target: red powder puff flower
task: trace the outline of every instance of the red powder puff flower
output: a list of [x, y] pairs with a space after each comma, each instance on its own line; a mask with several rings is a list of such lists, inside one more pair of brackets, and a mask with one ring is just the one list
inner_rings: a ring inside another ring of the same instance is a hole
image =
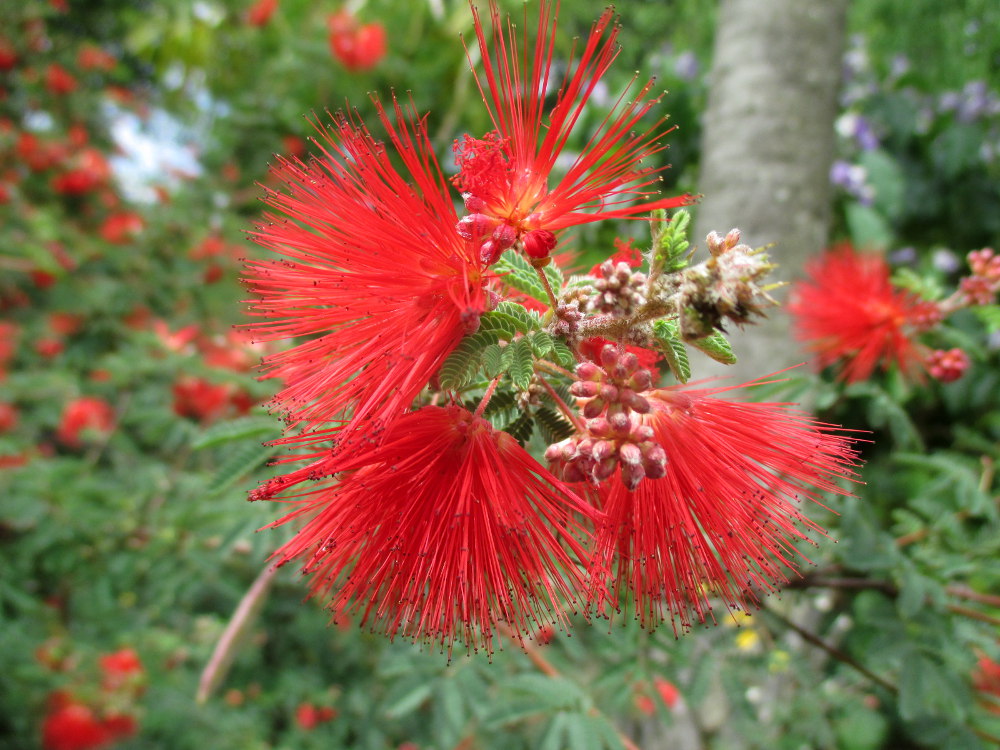
[[[473, 6], [475, 29], [485, 70], [475, 77], [496, 129], [480, 140], [467, 136], [455, 145], [459, 173], [453, 181], [463, 191], [468, 212], [458, 230], [481, 243], [483, 256], [491, 262], [504, 250], [519, 242], [530, 257], [546, 259], [556, 244], [555, 232], [574, 225], [603, 219], [636, 217], [652, 210], [690, 204], [691, 196], [656, 198], [652, 187], [665, 167], [640, 165], [666, 148], [658, 139], [666, 133], [663, 119], [647, 129], [639, 123], [659, 100], [651, 97], [652, 80], [625, 99], [626, 91], [557, 184], [549, 185], [557, 160], [601, 79], [617, 55], [617, 28], [610, 8], [596, 22], [577, 59], [570, 62], [561, 83], [554, 80], [553, 68], [556, 15], [551, 2], [542, 2], [535, 39], [502, 20], [495, 1], [491, 0], [492, 50], [478, 12]], [[557, 102], [550, 112], [544, 110], [545, 95], [558, 90]]]
[[206, 424], [210, 423], [222, 416], [229, 406], [231, 391], [230, 386], [223, 384], [214, 384], [204, 378], [194, 377], [182, 377], [172, 386], [173, 398], [173, 412], [179, 416], [198, 420]]
[[840, 377], [850, 383], [867, 380], [878, 366], [886, 371], [893, 363], [906, 374], [917, 375], [923, 358], [921, 348], [912, 337], [923, 327], [925, 320], [940, 319], [928, 314], [933, 304], [922, 301], [911, 293], [893, 287], [887, 262], [880, 255], [859, 255], [848, 245], [842, 245], [827, 252], [807, 264], [808, 279], [794, 284], [788, 308], [793, 318], [797, 337], [816, 353], [819, 367], [839, 365]]
[[88, 750], [110, 746], [114, 738], [110, 730], [102, 724], [91, 709], [85, 705], [73, 701], [64, 705], [54, 708], [46, 717], [42, 726], [42, 742], [44, 750]]
[[278, 0], [258, 0], [254, 4], [247, 12], [246, 20], [249, 25], [259, 27], [267, 25], [271, 18], [278, 8]]
[[335, 470], [342, 473], [338, 482], [298, 494], [297, 507], [277, 524], [305, 517], [303, 530], [275, 554], [281, 564], [305, 556], [303, 572], [311, 574], [313, 595], [333, 594], [329, 607], [334, 614], [360, 614], [360, 622], [393, 637], [399, 634], [421, 641], [436, 642], [450, 651], [456, 639], [472, 648], [492, 650], [496, 623], [505, 622], [517, 637], [526, 637], [542, 625], [563, 619], [564, 601], [573, 597], [583, 581], [577, 565], [585, 551], [578, 537], [584, 534], [575, 514], [593, 517], [593, 511], [542, 467], [509, 434], [495, 431], [489, 423], [458, 406], [429, 406], [403, 416], [379, 447], [336, 462]]
[[296, 724], [301, 728], [305, 730], [311, 730], [320, 724], [334, 719], [337, 715], [337, 711], [331, 707], [317, 707], [311, 703], [303, 703], [296, 708], [295, 715]]
[[332, 55], [348, 70], [354, 72], [366, 71], [375, 67], [386, 54], [387, 46], [385, 27], [378, 23], [359, 25], [355, 17], [346, 8], [330, 16], [328, 20], [329, 40]]
[[0, 37], [0, 71], [7, 71], [11, 70], [16, 66], [18, 58], [16, 50], [9, 40]]
[[57, 437], [64, 445], [74, 448], [80, 447], [84, 440], [84, 433], [89, 432], [101, 434], [109, 433], [114, 428], [114, 411], [110, 404], [102, 399], [95, 397], [80, 397], [68, 403], [64, 410], [57, 432]]
[[144, 222], [140, 215], [130, 212], [110, 215], [103, 223], [100, 229], [101, 237], [107, 242], [114, 244], [127, 244], [144, 229]]
[[46, 68], [45, 85], [53, 94], [62, 95], [71, 93], [76, 90], [78, 83], [76, 79], [64, 68], [56, 63], [52, 63]]
[[669, 458], [664, 478], [641, 482], [634, 491], [627, 491], [618, 474], [599, 491], [607, 522], [598, 526], [593, 568], [599, 612], [606, 609], [604, 586], [612, 575], [613, 603], [626, 591], [634, 601], [635, 615], [644, 625], [653, 626], [667, 619], [687, 631], [693, 624], [714, 621], [710, 600], [717, 597], [728, 610], [745, 609], [786, 579], [786, 570], [796, 572], [800, 554], [792, 542], [809, 539], [807, 532], [822, 530], [799, 511], [800, 498], [819, 503], [818, 491], [844, 493], [834, 482], [850, 475], [856, 453], [849, 438], [783, 404], [734, 402], [714, 397], [733, 388], [684, 389], [675, 387], [645, 393], [653, 409], [641, 420], [650, 427]]
[[[252, 314], [264, 319], [250, 327], [257, 338], [277, 340], [301, 337], [306, 341], [263, 360], [268, 376], [283, 380], [284, 387], [274, 399], [275, 408], [286, 411], [289, 423], [323, 431], [316, 439], [328, 437], [328, 430], [370, 439], [393, 420], [402, 416], [465, 334], [476, 329], [485, 306], [483, 270], [473, 247], [454, 233], [456, 215], [423, 123], [396, 103], [394, 124], [380, 106], [380, 118], [405, 169], [397, 172], [384, 145], [374, 140], [365, 127], [341, 115], [317, 143], [323, 157], [308, 163], [281, 159], [274, 174], [291, 189], [287, 195], [270, 190], [265, 200], [276, 211], [251, 236], [279, 258], [248, 261], [245, 283], [255, 298]], [[289, 442], [311, 441], [310, 436], [297, 436]]]
[[144, 668], [135, 650], [131, 648], [126, 648], [109, 654], [102, 655], [99, 659], [99, 665], [102, 672], [102, 688], [109, 691], [118, 691], [125, 687], [134, 686], [142, 677], [144, 673]]
[[77, 63], [81, 70], [94, 70], [109, 71], [113, 70], [117, 63], [116, 58], [111, 54], [93, 44], [85, 44], [79, 50], [77, 56]]

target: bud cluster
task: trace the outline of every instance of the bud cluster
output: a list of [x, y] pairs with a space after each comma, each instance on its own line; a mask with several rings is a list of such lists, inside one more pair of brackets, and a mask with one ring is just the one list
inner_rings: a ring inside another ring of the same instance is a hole
[[584, 432], [547, 447], [545, 456], [554, 474], [569, 482], [588, 480], [597, 483], [609, 478], [620, 464], [622, 481], [629, 489], [633, 489], [645, 478], [655, 479], [665, 476], [667, 459], [664, 449], [656, 442], [652, 428], [643, 423], [642, 415], [651, 412], [650, 402], [641, 394], [652, 386], [651, 372], [640, 367], [636, 355], [630, 352], [622, 353], [613, 345], [606, 345], [600, 353], [600, 365], [589, 361], [581, 362], [576, 369], [577, 378], [570, 389], [581, 409]]
[[927, 357], [925, 364], [932, 377], [944, 383], [952, 382], [961, 378], [971, 364], [968, 356], [961, 348], [954, 348], [949, 350], [933, 350]]
[[694, 340], [710, 335], [717, 329], [722, 330], [726, 318], [740, 325], [751, 322], [753, 316], [764, 316], [764, 309], [777, 303], [759, 283], [774, 267], [764, 254], [740, 243], [740, 231], [733, 228], [724, 238], [715, 232], [709, 234], [706, 241], [712, 256], [709, 260], [682, 272], [678, 292], [681, 331], [685, 340]]
[[959, 290], [965, 304], [981, 306], [991, 304], [1000, 288], [1000, 259], [990, 247], [968, 253], [967, 259], [972, 270], [972, 275], [961, 279], [959, 283]]
[[504, 251], [517, 245], [533, 260], [546, 259], [557, 244], [557, 238], [553, 232], [543, 229], [537, 229], [524, 231], [510, 221], [485, 213], [488, 209], [486, 202], [469, 192], [463, 194], [465, 208], [471, 212], [461, 218], [456, 226], [457, 233], [465, 239], [479, 242], [481, 259], [485, 265], [493, 265]]
[[586, 307], [587, 312], [608, 313], [623, 316], [631, 313], [646, 301], [644, 292], [647, 279], [646, 274], [632, 270], [626, 262], [613, 263], [611, 260], [607, 260], [599, 266], [600, 277], [593, 282], [594, 294], [587, 300]]

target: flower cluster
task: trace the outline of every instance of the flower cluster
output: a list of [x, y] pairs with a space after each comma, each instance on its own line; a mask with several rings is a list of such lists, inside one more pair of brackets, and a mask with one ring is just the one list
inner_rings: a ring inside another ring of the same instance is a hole
[[74, 655], [63, 652], [62, 644], [50, 642], [37, 651], [36, 656], [41, 664], [52, 671], [75, 674], [78, 684], [72, 688], [55, 691], [49, 696], [47, 713], [42, 725], [42, 747], [46, 750], [93, 750], [110, 747], [117, 742], [134, 736], [139, 726], [135, 716], [135, 704], [144, 691], [146, 677], [144, 668], [135, 650], [127, 648], [101, 656], [98, 661], [100, 673], [99, 685], [95, 686], [86, 681], [86, 676], [76, 672], [78, 665]]
[[[427, 135], [426, 121], [405, 104], [376, 105], [385, 142], [379, 142], [357, 116], [345, 112], [319, 130], [317, 159], [282, 158], [273, 171], [286, 191], [268, 190], [269, 214], [251, 236], [273, 255], [248, 262], [245, 281], [252, 295], [253, 336], [268, 341], [295, 340], [291, 348], [264, 358], [265, 375], [282, 381], [272, 405], [290, 427], [281, 443], [297, 451], [278, 463], [285, 470], [252, 491], [251, 500], [281, 499], [290, 510], [274, 525], [295, 522], [299, 533], [274, 554], [279, 565], [297, 560], [332, 611], [388, 635], [491, 651], [499, 630], [519, 640], [567, 623], [567, 614], [580, 606], [608, 617], [627, 599], [644, 625], [670, 621], [675, 629], [713, 620], [711, 600], [739, 610], [754, 604], [798, 568], [796, 542], [819, 530], [799, 508], [850, 475], [856, 454], [847, 436], [783, 405], [730, 402], [723, 388], [689, 388], [688, 344], [725, 363], [734, 361], [722, 325], [749, 323], [773, 303], [762, 280], [771, 266], [764, 255], [740, 243], [739, 232], [709, 236], [710, 259], [692, 266], [684, 211], [668, 220], [665, 210], [690, 203], [690, 196], [661, 197], [650, 192], [665, 167], [653, 162], [662, 152], [663, 120], [642, 124], [655, 103], [651, 82], [626, 92], [593, 132], [576, 132], [592, 93], [615, 58], [617, 29], [607, 10], [568, 65], [555, 64], [555, 7], [543, 1], [534, 37], [515, 29], [491, 2], [488, 24], [472, 9], [483, 70], [475, 74], [495, 129], [456, 141], [457, 176], [444, 178]], [[588, 275], [568, 278], [560, 265], [568, 228], [607, 219], [637, 218], [652, 212], [652, 243], [644, 255], [627, 244]], [[528, 452], [534, 435], [546, 445], [544, 466]], [[573, 159], [559, 159], [573, 138], [587, 144]], [[448, 182], [459, 189], [466, 213], [458, 216]], [[682, 384], [661, 387], [661, 365]], [[545, 110], [550, 91], [559, 91], [553, 108]]]
[[794, 284], [788, 308], [794, 319], [797, 336], [814, 352], [819, 368], [836, 367], [840, 378], [850, 383], [868, 380], [877, 369], [887, 370], [894, 366], [905, 375], [918, 378], [925, 372], [944, 383], [958, 380], [971, 366], [970, 358], [962, 349], [934, 350], [925, 345], [918, 337], [932, 332], [952, 313], [962, 308], [991, 305], [1000, 289], [1000, 259], [991, 248], [970, 252], [967, 258], [972, 273], [960, 279], [956, 291], [944, 299], [926, 299], [895, 282], [888, 264], [879, 254], [859, 254], [849, 245], [840, 245], [829, 250], [807, 265], [808, 278]]

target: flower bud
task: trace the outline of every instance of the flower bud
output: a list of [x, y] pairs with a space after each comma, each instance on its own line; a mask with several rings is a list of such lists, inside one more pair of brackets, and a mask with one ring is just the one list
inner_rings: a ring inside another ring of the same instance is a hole
[[642, 463], [638, 464], [622, 464], [621, 477], [623, 484], [630, 490], [634, 490], [646, 475]]
[[641, 450], [635, 443], [623, 443], [619, 449], [619, 460], [624, 464], [629, 464], [636, 465], [642, 463], [643, 457]]
[[570, 386], [569, 390], [572, 395], [579, 398], [593, 398], [604, 389], [599, 382], [588, 380], [574, 381]]
[[617, 456], [612, 456], [597, 462], [594, 467], [592, 473], [592, 477], [599, 482], [606, 480], [612, 476], [618, 464]]
[[583, 407], [582, 413], [585, 418], [590, 419], [597, 417], [603, 412], [607, 404], [602, 398], [594, 398], [586, 403]]
[[482, 214], [474, 213], [462, 217], [458, 222], [456, 226], [456, 230], [459, 235], [465, 239], [470, 240], [480, 240], [491, 235], [497, 227], [498, 221], [496, 218]]
[[576, 368], [576, 373], [579, 378], [586, 381], [595, 381], [599, 382], [603, 380], [605, 375], [604, 371], [593, 362], [586, 361], [578, 364]]
[[604, 461], [606, 459], [615, 457], [615, 447], [612, 442], [605, 440], [597, 440], [594, 444], [591, 454], [594, 460], [598, 462]]
[[652, 377], [650, 371], [645, 369], [640, 369], [633, 373], [627, 382], [628, 386], [635, 391], [641, 392], [649, 389], [652, 384]]
[[466, 210], [467, 210], [473, 213], [481, 213], [486, 209], [487, 205], [485, 201], [468, 192], [462, 194], [462, 196]]
[[522, 240], [525, 254], [532, 258], [540, 259], [548, 257], [557, 244], [556, 236], [550, 231], [542, 229], [540, 230], [532, 230], [523, 235]]
[[500, 247], [505, 250], [511, 247], [517, 241], [517, 229], [505, 222], [499, 224], [494, 230], [491, 238]]
[[615, 366], [618, 361], [618, 348], [611, 344], [607, 344], [602, 349], [600, 355], [601, 364], [605, 369], [609, 369]]
[[651, 407], [647, 399], [640, 395], [630, 390], [626, 389], [621, 396], [621, 401], [628, 406], [634, 411], [641, 414], [649, 413]]

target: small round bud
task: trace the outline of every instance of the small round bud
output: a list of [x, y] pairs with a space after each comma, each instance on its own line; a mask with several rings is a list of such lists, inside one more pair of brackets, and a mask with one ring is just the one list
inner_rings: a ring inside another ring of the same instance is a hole
[[606, 387], [595, 381], [586, 380], [574, 381], [570, 386], [569, 390], [572, 395], [579, 398], [592, 398], [596, 396]]
[[652, 377], [650, 371], [646, 369], [639, 369], [632, 374], [627, 383], [632, 390], [640, 392], [647, 390], [652, 386]]
[[618, 461], [616, 456], [612, 456], [595, 463], [592, 473], [593, 478], [598, 482], [603, 481], [611, 477], [618, 465]]
[[602, 461], [608, 458], [614, 458], [615, 454], [615, 448], [614, 443], [606, 440], [597, 440], [594, 444], [591, 454], [594, 460], [598, 462]]
[[602, 366], [607, 369], [614, 367], [618, 363], [619, 354], [617, 348], [611, 344], [607, 344], [602, 349], [600, 353], [600, 358]]
[[633, 443], [623, 443], [619, 449], [619, 459], [624, 464], [641, 464], [643, 459], [642, 453], [639, 447]]
[[530, 231], [523, 235], [522, 240], [525, 254], [532, 258], [539, 259], [548, 257], [557, 244], [557, 240], [555, 234], [548, 230], [540, 229]]
[[505, 250], [511, 247], [517, 239], [517, 230], [509, 224], [505, 223], [500, 223], [494, 230], [492, 234], [492, 240], [500, 247]]
[[586, 381], [595, 381], [599, 382], [603, 380], [605, 375], [604, 371], [593, 362], [586, 361], [578, 364], [576, 368], [576, 373], [579, 378]]
[[473, 213], [481, 213], [486, 209], [487, 205], [485, 201], [468, 192], [462, 194], [463, 201], [466, 209]]
[[646, 475], [641, 463], [637, 465], [629, 464], [622, 464], [621, 476], [623, 484], [630, 490], [634, 490]]
[[600, 416], [608, 404], [602, 398], [594, 398], [583, 405], [582, 413], [585, 418], [590, 419]]

